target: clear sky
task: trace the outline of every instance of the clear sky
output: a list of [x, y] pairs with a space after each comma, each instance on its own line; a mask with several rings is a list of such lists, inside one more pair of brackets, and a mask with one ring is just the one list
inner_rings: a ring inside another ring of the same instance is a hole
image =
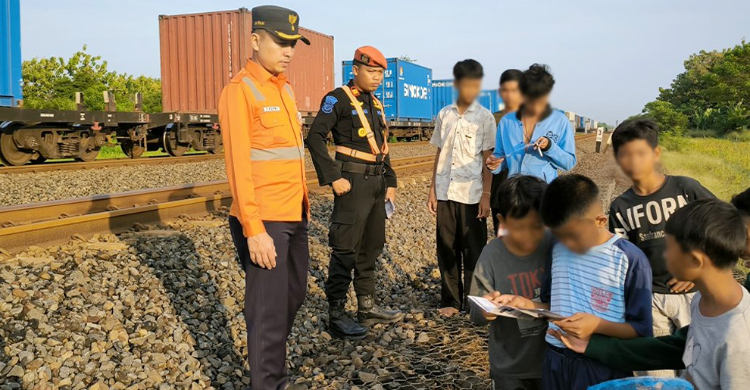
[[[641, 110], [645, 103], [655, 98], [659, 87], [666, 87], [683, 68], [683, 61], [693, 52], [731, 47], [750, 35], [750, 0], [593, 0], [571, 1], [549, 0], [398, 1], [284, 0], [276, 4], [298, 10], [302, 26], [335, 36], [335, 63], [351, 58], [355, 47], [367, 44], [380, 48], [388, 58], [406, 54], [432, 69], [434, 79], [450, 78], [452, 65], [460, 59], [473, 58], [485, 65], [485, 88], [494, 88], [501, 72], [507, 68], [524, 68], [535, 62], [549, 64], [557, 80], [553, 101], [555, 106], [613, 124]], [[263, 4], [231, 0], [66, 0], [21, 0], [23, 58], [58, 56], [68, 57], [86, 44], [90, 53], [100, 55], [110, 63], [110, 69], [137, 75], [160, 77], [158, 33], [158, 15], [249, 8]], [[340, 80], [340, 69], [337, 65], [336, 80]]]

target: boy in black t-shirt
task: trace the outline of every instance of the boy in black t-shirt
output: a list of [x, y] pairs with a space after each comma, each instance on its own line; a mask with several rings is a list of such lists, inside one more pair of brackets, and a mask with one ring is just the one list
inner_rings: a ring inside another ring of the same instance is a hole
[[[690, 306], [694, 293], [694, 283], [676, 280], [667, 270], [664, 255], [666, 247], [665, 223], [675, 211], [698, 199], [705, 198], [714, 198], [713, 194], [695, 180], [687, 177], [666, 175], [660, 172], [658, 167], [661, 151], [658, 145], [658, 126], [654, 121], [647, 119], [632, 119], [624, 122], [618, 126], [613, 135], [612, 142], [615, 158], [622, 171], [633, 181], [633, 186], [614, 200], [610, 206], [609, 221], [610, 230], [628, 239], [647, 255], [653, 272], [653, 292], [652, 311], [654, 337], [669, 335], [690, 323]], [[674, 371], [648, 372], [651, 376], [676, 376]]]

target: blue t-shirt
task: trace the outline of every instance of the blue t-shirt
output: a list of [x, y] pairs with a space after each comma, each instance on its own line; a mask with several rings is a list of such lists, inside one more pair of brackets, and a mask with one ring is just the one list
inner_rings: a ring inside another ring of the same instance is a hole
[[[630, 324], [639, 335], [648, 337], [652, 335], [652, 275], [649, 262], [644, 253], [633, 244], [614, 234], [607, 242], [591, 249], [585, 254], [574, 253], [560, 243], [555, 244], [552, 255], [551, 278], [547, 278], [542, 296], [549, 294], [550, 310], [565, 316], [569, 316], [579, 312], [592, 314], [611, 322]], [[548, 334], [545, 339], [549, 344], [561, 348], [566, 348], [560, 341]], [[560, 329], [555, 325], [550, 323], [550, 329]]]
[[533, 133], [530, 139], [532, 144], [542, 137], [548, 138], [551, 144], [547, 151], [543, 151], [541, 157], [538, 151], [530, 147], [525, 147], [524, 138], [523, 124], [517, 112], [508, 113], [501, 119], [497, 130], [495, 147], [493, 155], [498, 158], [505, 157], [503, 162], [492, 174], [497, 174], [507, 167], [509, 176], [521, 174], [538, 177], [549, 183], [557, 177], [557, 170], [570, 170], [576, 165], [575, 142], [575, 134], [570, 122], [564, 114], [553, 109], [550, 114], [536, 125]]

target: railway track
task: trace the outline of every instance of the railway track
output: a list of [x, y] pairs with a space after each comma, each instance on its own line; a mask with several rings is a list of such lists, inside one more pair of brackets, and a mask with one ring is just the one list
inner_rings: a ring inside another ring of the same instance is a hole
[[[0, 249], [13, 253], [32, 246], [47, 246], [67, 242], [74, 235], [88, 236], [97, 233], [120, 233], [132, 228], [136, 224], [151, 224], [173, 220], [182, 215], [204, 215], [231, 204], [231, 194], [226, 181], [209, 182], [86, 197], [4, 207], [0, 208]], [[391, 160], [395, 169], [401, 175], [431, 168], [434, 161], [434, 155]], [[174, 161], [197, 161], [195, 156], [180, 158], [156, 158], [129, 160], [115, 163], [121, 165], [136, 164], [170, 163]], [[314, 170], [310, 170], [306, 172], [308, 188], [313, 191], [320, 190]], [[580, 140], [595, 137], [595, 133], [575, 137]], [[58, 166], [79, 165], [79, 163], [48, 164]], [[220, 155], [205, 155], [210, 159], [224, 158]], [[414, 145], [419, 143], [399, 143], [393, 145]], [[91, 164], [84, 164], [86, 169], [91, 168]], [[28, 166], [38, 168], [44, 165]], [[25, 166], [9, 168], [14, 170]]]
[[[72, 170], [85, 170], [118, 167], [174, 164], [187, 163], [209, 161], [219, 159], [224, 159], [223, 154], [198, 154], [178, 157], [162, 156], [135, 158], [137, 159], [125, 158], [109, 159], [97, 160], [89, 162], [55, 162], [39, 164], [28, 164], [20, 166], [0, 166], [0, 174], [12, 174], [29, 173], [50, 172]], [[427, 144], [427, 141], [418, 141], [416, 142], [407, 142], [391, 143], [389, 147], [415, 146]], [[333, 145], [328, 148], [333, 152]]]
[[[153, 224], [173, 220], [183, 215], [204, 215], [230, 205], [232, 197], [227, 181], [211, 182], [125, 192], [121, 193], [12, 206], [0, 208], [0, 248], [11, 253], [19, 252], [33, 245], [42, 247], [67, 242], [75, 235], [86, 236], [98, 233], [119, 233], [129, 230], [136, 224]], [[433, 155], [391, 160], [395, 171], [402, 175], [431, 168], [434, 161]], [[312, 190], [320, 190], [315, 171], [306, 171], [307, 185]]]

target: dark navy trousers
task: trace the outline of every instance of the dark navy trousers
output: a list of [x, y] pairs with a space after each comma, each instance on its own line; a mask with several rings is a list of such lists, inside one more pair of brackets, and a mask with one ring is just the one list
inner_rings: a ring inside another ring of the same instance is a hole
[[300, 222], [263, 222], [267, 232], [272, 238], [277, 252], [275, 269], [264, 269], [251, 262], [247, 241], [238, 218], [229, 216], [230, 229], [240, 262], [246, 274], [245, 299], [244, 313], [247, 329], [248, 358], [253, 390], [272, 390], [283, 389], [289, 380], [286, 365], [286, 343], [296, 315], [305, 298], [307, 286], [307, 275], [309, 263], [308, 230], [306, 217]]
[[599, 362], [588, 358], [581, 354], [576, 353], [568, 349], [559, 348], [549, 345], [545, 352], [542, 377], [542, 388], [545, 390], [583, 390], [587, 389], [591, 386], [610, 380], [619, 379], [632, 376], [632, 372], [630, 373], [617, 370], [610, 368]]

